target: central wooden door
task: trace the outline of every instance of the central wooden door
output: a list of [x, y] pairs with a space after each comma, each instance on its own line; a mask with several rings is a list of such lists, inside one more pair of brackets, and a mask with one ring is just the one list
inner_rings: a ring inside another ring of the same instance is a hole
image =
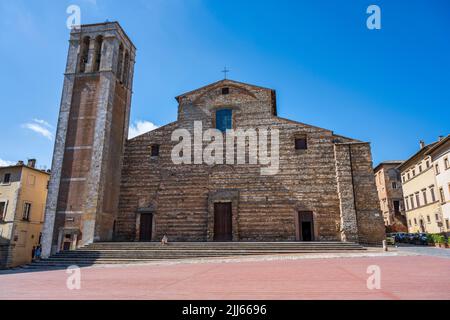
[[214, 203], [214, 241], [232, 241], [232, 207], [231, 203]]
[[152, 239], [152, 226], [153, 214], [150, 213], [146, 214], [148, 213], [144, 214], [141, 214], [140, 219], [140, 241], [147, 242], [151, 241]]

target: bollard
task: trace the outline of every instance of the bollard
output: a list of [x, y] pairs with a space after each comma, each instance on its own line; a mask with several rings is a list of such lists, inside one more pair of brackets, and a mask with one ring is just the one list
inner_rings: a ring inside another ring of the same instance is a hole
[[382, 243], [383, 247], [383, 251], [388, 251], [387, 243], [386, 240], [383, 240]]

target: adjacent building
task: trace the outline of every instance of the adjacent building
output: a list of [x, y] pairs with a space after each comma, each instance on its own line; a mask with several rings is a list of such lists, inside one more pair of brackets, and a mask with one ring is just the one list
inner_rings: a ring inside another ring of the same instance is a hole
[[419, 150], [410, 158], [401, 164], [398, 168], [401, 172], [403, 188], [403, 194], [405, 205], [408, 231], [412, 233], [420, 232], [433, 233], [440, 233], [448, 231], [445, 225], [441, 207], [440, 190], [437, 181], [436, 176], [439, 169], [444, 167], [440, 162], [445, 160], [439, 156], [434, 159], [439, 162], [437, 166], [433, 163], [433, 159], [429, 152], [434, 152], [435, 155], [442, 154], [442, 149], [434, 149], [438, 145], [444, 145], [437, 142], [427, 145], [421, 140]]
[[446, 138], [441, 137], [439, 142], [437, 143], [427, 151], [427, 154], [431, 159], [435, 174], [436, 185], [436, 189], [438, 193], [443, 221], [443, 227], [447, 233], [450, 232], [450, 134]]
[[388, 232], [406, 232], [407, 230], [406, 220], [403, 196], [402, 184], [400, 171], [397, 167], [404, 161], [384, 161], [375, 167], [374, 172], [381, 212], [383, 216], [384, 222]]
[[40, 242], [41, 236], [41, 230], [44, 220], [44, 212], [47, 193], [47, 189], [50, 173], [35, 168], [36, 160], [29, 160], [26, 165], [20, 161], [15, 165], [6, 167], [0, 167], [0, 268], [12, 267], [31, 262], [33, 247], [37, 246]]

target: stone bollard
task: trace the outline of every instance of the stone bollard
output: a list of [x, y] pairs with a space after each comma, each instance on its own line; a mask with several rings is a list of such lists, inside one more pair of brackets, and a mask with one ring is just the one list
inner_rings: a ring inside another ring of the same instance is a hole
[[388, 251], [387, 243], [386, 240], [383, 240], [382, 243], [383, 247], [383, 251]]

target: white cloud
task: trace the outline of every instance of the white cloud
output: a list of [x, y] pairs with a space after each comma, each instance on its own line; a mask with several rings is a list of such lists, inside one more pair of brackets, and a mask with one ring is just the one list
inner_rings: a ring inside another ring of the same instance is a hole
[[33, 119], [33, 121], [39, 124], [41, 124], [47, 127], [52, 128], [52, 127], [48, 122], [44, 120], [38, 119], [34, 118], [36, 119]]
[[0, 158], [0, 167], [4, 167], [13, 165], [16, 163], [11, 161], [5, 160], [4, 160]]
[[23, 124], [22, 127], [33, 131], [45, 137], [50, 140], [54, 139], [53, 138], [53, 135], [49, 129], [47, 128], [52, 128], [52, 127], [49, 123], [44, 120], [37, 119], [33, 119], [33, 121], [28, 123]]
[[159, 128], [159, 127], [151, 122], [147, 121], [136, 120], [133, 124], [130, 125], [129, 130], [128, 138], [131, 139], [142, 134], [156, 129]]

